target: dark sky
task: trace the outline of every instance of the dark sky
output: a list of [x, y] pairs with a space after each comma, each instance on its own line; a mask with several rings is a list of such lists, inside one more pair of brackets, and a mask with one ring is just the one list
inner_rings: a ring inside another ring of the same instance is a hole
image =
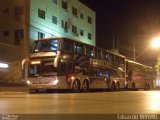
[[80, 1], [88, 6], [96, 12], [96, 46], [107, 49], [112, 49], [113, 35], [115, 40], [115, 41], [118, 45], [119, 46], [114, 46], [119, 49], [120, 53], [126, 55], [124, 56], [132, 58], [133, 56], [133, 43], [135, 43], [136, 49], [137, 62], [141, 62], [150, 65], [154, 65], [158, 51], [151, 49], [149, 45], [152, 38], [159, 33], [160, 33], [160, 0], [80, 0]]

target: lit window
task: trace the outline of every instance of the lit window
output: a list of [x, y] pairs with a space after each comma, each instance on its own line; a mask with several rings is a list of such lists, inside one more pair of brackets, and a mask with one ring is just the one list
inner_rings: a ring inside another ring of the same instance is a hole
[[45, 11], [43, 10], [38, 9], [38, 17], [43, 18], [41, 19], [45, 19]]
[[56, 16], [52, 16], [52, 23], [57, 24], [57, 17]]
[[24, 38], [24, 33], [23, 29], [18, 29], [20, 30], [15, 30], [14, 38], [15, 38], [14, 44], [16, 45], [20, 45], [20, 40]]
[[17, 16], [25, 14], [24, 13], [24, 6], [16, 6], [15, 9], [15, 15]]
[[44, 38], [45, 36], [45, 34], [41, 32], [38, 32], [38, 39]]
[[88, 35], [88, 39], [92, 40], [90, 39], [92, 39], [92, 36], [89, 32]]
[[92, 20], [90, 16], [88, 16], [88, 23], [90, 23], [91, 25], [92, 21]]

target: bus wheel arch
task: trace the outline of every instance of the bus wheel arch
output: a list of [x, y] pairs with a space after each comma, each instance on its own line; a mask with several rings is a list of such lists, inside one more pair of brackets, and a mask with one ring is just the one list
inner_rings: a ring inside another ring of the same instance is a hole
[[118, 80], [116, 83], [116, 90], [119, 91], [120, 89], [120, 82]]
[[79, 92], [80, 90], [80, 80], [77, 78], [73, 81], [72, 86], [72, 91], [75, 92]]
[[85, 79], [82, 84], [82, 91], [85, 92], [89, 91], [89, 85], [90, 87], [89, 80], [87, 79]]
[[134, 81], [131, 85], [131, 90], [134, 91], [135, 91], [136, 87], [136, 86]]
[[116, 85], [114, 81], [112, 81], [110, 87], [111, 91], [116, 91]]
[[150, 84], [148, 83], [145, 84], [145, 89], [146, 91], [150, 90]]

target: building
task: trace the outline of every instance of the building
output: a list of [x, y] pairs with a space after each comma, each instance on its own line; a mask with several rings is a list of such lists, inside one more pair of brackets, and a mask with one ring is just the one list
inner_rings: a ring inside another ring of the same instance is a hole
[[83, 4], [78, 0], [4, 0], [0, 0], [0, 27], [1, 25], [0, 34], [0, 60], [1, 62], [9, 64], [9, 68], [6, 70], [0, 68], [0, 82], [8, 81], [11, 82], [15, 82], [21, 79], [22, 77], [21, 63], [22, 59], [27, 58], [29, 54], [30, 49], [34, 40], [41, 38], [45, 38], [53, 36], [62, 36], [67, 37], [84, 42], [91, 45], [95, 45], [95, 34], [96, 36], [95, 29], [96, 29], [95, 24], [95, 12]]

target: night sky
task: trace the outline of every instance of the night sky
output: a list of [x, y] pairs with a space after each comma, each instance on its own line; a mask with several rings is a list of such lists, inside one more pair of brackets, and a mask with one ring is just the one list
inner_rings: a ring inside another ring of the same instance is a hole
[[152, 38], [160, 33], [160, 0], [80, 0], [81, 2], [85, 4], [96, 12], [96, 46], [107, 49], [112, 49], [113, 47], [113, 37], [115, 40], [115, 46], [118, 50], [119, 48], [120, 53], [131, 59], [133, 58], [133, 43], [135, 43], [136, 49], [136, 56], [137, 56], [136, 60], [139, 62], [149, 65], [153, 66], [155, 64], [157, 55], [158, 55], [158, 50], [155, 50], [149, 46]]

